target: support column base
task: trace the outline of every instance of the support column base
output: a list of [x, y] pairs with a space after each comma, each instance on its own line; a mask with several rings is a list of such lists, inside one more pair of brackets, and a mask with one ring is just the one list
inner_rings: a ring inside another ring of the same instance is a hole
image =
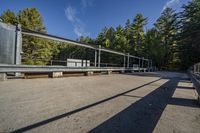
[[84, 74], [87, 76], [92, 76], [94, 74], [93, 71], [89, 71]]
[[121, 70], [120, 72], [121, 74], [125, 73], [125, 70]]
[[7, 80], [7, 74], [5, 73], [0, 73], [0, 81], [4, 81]]
[[134, 69], [133, 71], [132, 69], [131, 73], [135, 73]]
[[56, 78], [63, 77], [63, 72], [52, 72], [50, 76], [52, 78]]
[[112, 74], [112, 71], [107, 71], [108, 76], [109, 75]]

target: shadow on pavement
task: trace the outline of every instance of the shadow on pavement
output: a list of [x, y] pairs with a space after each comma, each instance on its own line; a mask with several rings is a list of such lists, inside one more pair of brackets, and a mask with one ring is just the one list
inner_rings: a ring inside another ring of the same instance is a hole
[[189, 89], [194, 90], [195, 88], [194, 87], [182, 86], [177, 86], [177, 89]]
[[124, 96], [136, 98], [144, 98], [140, 96], [131, 95], [125, 94], [126, 95], [121, 95]]
[[126, 94], [128, 93], [141, 88], [145, 86], [149, 85], [160, 80], [160, 79], [155, 80], [135, 88], [129, 90], [119, 94], [113, 96], [94, 103], [88, 105], [66, 113], [53, 117], [50, 118], [21, 128], [14, 131], [12, 132], [24, 132], [39, 127], [71, 115], [90, 108], [116, 98], [120, 96], [124, 96], [140, 98], [140, 99], [128, 107], [111, 118], [107, 120], [90, 131], [88, 132], [93, 133], [134, 133], [132, 132], [144, 133], [142, 132], [148, 133], [153, 132], [154, 129], [164, 110], [167, 105], [168, 104], [179, 105], [183, 106], [196, 107], [196, 105], [195, 100], [191, 100], [172, 98], [172, 96], [178, 84], [181, 79], [179, 78], [170, 78], [169, 80], [158, 88], [147, 95], [143, 97]]
[[142, 76], [149, 77], [161, 77], [161, 75], [157, 73], [149, 72], [144, 72], [146, 73], [142, 72], [136, 72], [132, 73], [125, 73], [125, 75], [130, 75], [137, 76], [141, 76], [144, 77]]
[[[90, 133], [135, 133], [133, 132], [142, 133], [152, 133], [163, 111], [168, 103], [169, 100], [172, 96], [179, 81], [179, 79], [170, 79], [169, 81], [164, 84], [141, 99], [137, 101], [130, 106], [124, 110], [120, 112], [111, 118], [90, 131]], [[170, 89], [165, 90], [166, 87]]]
[[35, 123], [31, 125], [29, 125], [25, 127], [20, 128], [11, 132], [12, 133], [16, 133], [28, 131], [35, 128], [42, 126], [55, 121], [71, 115], [90, 108], [98, 105], [113, 99], [118, 97], [121, 96], [122, 96], [128, 93], [141, 88], [148, 85], [158, 81], [162, 79], [160, 78], [158, 79], [145, 84], [129, 90], [122, 93], [120, 93], [111, 97], [107, 98], [102, 100], [88, 105], [77, 109], [63, 114], [53, 117], [50, 118], [39, 122]]
[[170, 99], [168, 104], [175, 105], [183, 106], [190, 107], [194, 107], [199, 108], [200, 107], [197, 101], [198, 100], [191, 99], [177, 98], [172, 98]]

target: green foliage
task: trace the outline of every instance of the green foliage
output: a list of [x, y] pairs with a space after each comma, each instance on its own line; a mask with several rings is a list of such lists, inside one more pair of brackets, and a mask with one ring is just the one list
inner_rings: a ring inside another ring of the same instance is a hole
[[161, 41], [160, 45], [164, 45], [165, 53], [164, 64], [162, 64], [162, 68], [163, 67], [167, 69], [170, 69], [171, 65], [176, 64], [177, 64], [178, 59], [173, 59], [178, 57], [176, 55], [175, 57], [176, 45], [177, 45], [176, 43], [177, 25], [177, 18], [175, 12], [175, 11], [170, 8], [166, 8], [163, 12], [161, 16], [158, 19], [155, 24], [155, 27], [161, 36]]
[[115, 33], [115, 29], [113, 27], [107, 28], [105, 27], [100, 33], [97, 38], [97, 43], [98, 45], [102, 45], [103, 47], [110, 48], [114, 48], [114, 43]]
[[188, 5], [183, 6], [184, 11], [181, 13], [180, 18], [181, 18], [180, 23], [181, 29], [179, 35], [179, 50], [181, 51], [180, 55], [181, 61], [182, 69], [186, 69], [193, 64], [200, 61], [200, 0], [194, 0], [188, 3]]
[[114, 42], [113, 46], [114, 44], [114, 49], [118, 51], [127, 52], [129, 51], [129, 44], [128, 40], [124, 34], [124, 30], [122, 26], [120, 24], [116, 29], [116, 31], [114, 37], [114, 41], [112, 42]]
[[15, 24], [13, 25], [17, 24], [17, 18], [14, 12], [10, 11], [11, 10], [7, 10], [4, 12], [3, 13], [0, 17], [0, 18], [2, 21], [2, 22], [10, 24]]
[[144, 18], [142, 14], [137, 14], [134, 19], [133, 21], [132, 28], [133, 39], [134, 41], [133, 48], [132, 50], [138, 55], [142, 56], [143, 54], [142, 52], [144, 48], [145, 36], [144, 27], [147, 23], [147, 18]]
[[164, 61], [165, 59], [166, 51], [164, 45], [161, 45], [162, 41], [162, 37], [158, 31], [154, 28], [153, 28], [149, 30], [148, 30], [145, 37], [145, 47], [144, 52], [146, 56], [147, 57], [151, 58], [154, 62], [154, 65], [159, 66], [164, 66], [162, 65], [166, 63]]

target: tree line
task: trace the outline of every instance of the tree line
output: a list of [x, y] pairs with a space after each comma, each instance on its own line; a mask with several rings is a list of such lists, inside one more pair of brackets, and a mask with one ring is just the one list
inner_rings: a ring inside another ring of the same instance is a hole
[[[195, 63], [200, 61], [200, 0], [194, 0], [182, 6], [183, 11], [176, 13], [172, 8], [167, 8], [162, 12], [160, 17], [157, 20], [152, 28], [145, 30], [145, 26], [148, 22], [148, 18], [139, 13], [132, 20], [128, 19], [125, 24], [125, 26], [120, 25], [115, 28], [111, 27], [107, 27], [103, 28], [96, 38], [84, 37], [83, 36], [77, 39], [77, 41], [90, 44], [101, 45], [106, 48], [128, 53], [134, 55], [152, 59], [154, 65], [161, 69], [172, 70], [186, 70], [190, 66]], [[23, 35], [23, 64], [48, 64], [50, 60], [65, 60], [69, 58], [88, 59], [94, 62], [94, 51], [84, 48], [50, 40]], [[27, 8], [22, 10], [15, 14], [15, 13], [9, 10], [2, 13], [1, 18], [2, 22], [6, 23], [15, 24], [21, 24], [22, 27], [25, 28], [45, 33], [48, 33], [43, 23], [42, 16], [36, 8]], [[114, 64], [118, 64], [122, 63], [123, 57], [118, 56], [106, 53], [103, 53], [102, 58], [103, 62], [111, 62]], [[137, 62], [133, 59], [132, 64]]]

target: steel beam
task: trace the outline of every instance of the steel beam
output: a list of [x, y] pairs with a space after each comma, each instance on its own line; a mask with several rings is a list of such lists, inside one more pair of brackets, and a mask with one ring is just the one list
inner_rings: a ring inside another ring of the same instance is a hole
[[22, 29], [22, 34], [33, 36], [40, 37], [40, 38], [44, 38], [56, 41], [64, 42], [75, 45], [88, 48], [92, 49], [96, 49], [95, 44], [94, 46], [87, 44], [79, 42], [64, 38], [48, 34], [38, 32], [24, 29]]
[[103, 48], [101, 48], [101, 51], [115, 54], [124, 56], [124, 53], [116, 51]]

